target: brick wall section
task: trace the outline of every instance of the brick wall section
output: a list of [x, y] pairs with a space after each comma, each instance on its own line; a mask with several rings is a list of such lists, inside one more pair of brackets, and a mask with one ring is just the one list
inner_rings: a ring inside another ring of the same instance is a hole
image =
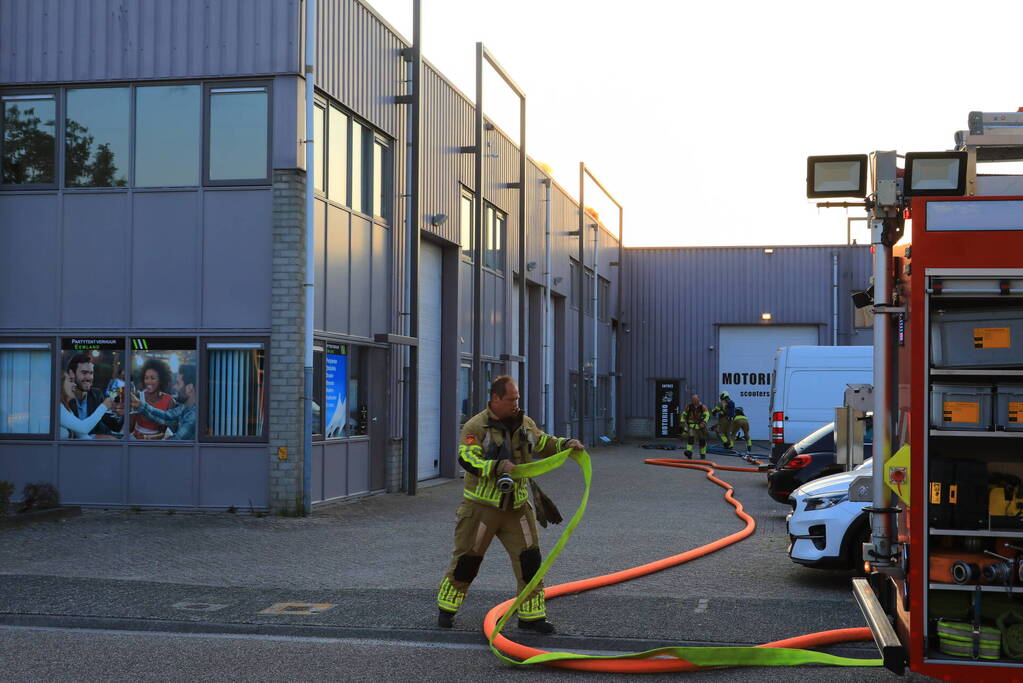
[[[292, 169], [275, 169], [273, 173], [273, 245], [269, 399], [269, 504], [272, 512], [286, 514], [301, 513], [303, 502], [303, 483], [304, 431], [303, 426], [305, 314], [304, 282], [305, 269], [305, 171]], [[281, 460], [277, 454], [280, 447], [287, 447], [287, 459]]]

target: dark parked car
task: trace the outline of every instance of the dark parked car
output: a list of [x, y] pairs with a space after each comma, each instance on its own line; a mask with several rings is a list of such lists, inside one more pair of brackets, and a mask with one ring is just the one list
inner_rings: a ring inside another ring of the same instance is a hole
[[[768, 472], [768, 493], [775, 501], [786, 504], [791, 493], [804, 484], [815, 479], [843, 471], [843, 465], [836, 463], [836, 451], [834, 435], [835, 428], [834, 423], [829, 423], [792, 445], [779, 459], [775, 469]], [[864, 459], [872, 457], [872, 444], [867, 441], [864, 445]], [[871, 430], [868, 425], [868, 440], [871, 439]]]

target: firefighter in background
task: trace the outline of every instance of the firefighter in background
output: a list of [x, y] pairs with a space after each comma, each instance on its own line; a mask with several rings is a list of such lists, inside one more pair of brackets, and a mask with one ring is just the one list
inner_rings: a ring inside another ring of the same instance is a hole
[[752, 452], [752, 442], [749, 423], [742, 408], [739, 407], [735, 409], [735, 414], [731, 421], [730, 430], [728, 434], [729, 441], [735, 444], [740, 440], [737, 437], [740, 431], [743, 436], [742, 440], [746, 441], [746, 453]]
[[700, 445], [700, 455], [705, 457], [707, 450], [707, 444], [709, 437], [707, 426], [710, 417], [710, 413], [697, 394], [693, 394], [690, 401], [682, 411], [681, 422], [687, 437], [687, 443], [685, 451], [686, 458], [692, 458], [694, 438]]
[[712, 410], [712, 414], [718, 416], [718, 420], [716, 429], [723, 446], [727, 448], [733, 448], [733, 442], [731, 436], [733, 430], [732, 423], [736, 413], [735, 407], [729, 396], [728, 392], [720, 392], [719, 401]]
[[[438, 592], [438, 627], [450, 628], [493, 538], [498, 538], [510, 556], [520, 593], [542, 565], [536, 522], [546, 527], [548, 521], [559, 523], [563, 520], [557, 509], [533, 481], [525, 479], [509, 480], [510, 490], [501, 492], [500, 480], [510, 473], [515, 465], [552, 455], [565, 449], [582, 449], [583, 445], [576, 439], [552, 437], [544, 433], [518, 407], [519, 391], [511, 376], [503, 375], [493, 381], [487, 408], [468, 420], [462, 428], [458, 462], [465, 470], [463, 499], [456, 511], [456, 526], [452, 558]], [[553, 633], [555, 629], [546, 619], [544, 592], [542, 582], [518, 609], [518, 627], [543, 634]], [[536, 513], [528, 501], [527, 485], [532, 490]]]

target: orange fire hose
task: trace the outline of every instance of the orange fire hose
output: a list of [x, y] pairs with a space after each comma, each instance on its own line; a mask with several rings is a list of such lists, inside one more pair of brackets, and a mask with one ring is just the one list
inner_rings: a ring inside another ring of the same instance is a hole
[[[754, 532], [756, 525], [755, 520], [745, 512], [741, 503], [734, 498], [732, 486], [714, 475], [714, 469], [744, 472], [758, 472], [757, 468], [718, 465], [709, 461], [700, 461], [654, 458], [645, 460], [645, 464], [703, 470], [708, 480], [725, 489], [724, 499], [734, 507], [736, 515], [745, 522], [745, 527], [741, 530], [712, 542], [679, 554], [613, 573], [551, 586], [544, 589], [546, 599], [582, 592], [630, 580], [685, 563], [743, 540]], [[654, 673], [698, 670], [704, 667], [676, 657], [642, 659], [630, 658], [572, 659], [542, 662], [546, 665], [585, 671], [615, 673]], [[824, 646], [844, 642], [869, 640], [873, 637], [868, 627], [823, 631], [767, 643], [757, 646], [763, 648], [788, 648], [801, 649]], [[549, 652], [522, 645], [498, 633], [493, 638], [491, 645], [505, 655], [523, 660]], [[493, 607], [485, 616], [483, 630], [488, 637], [493, 633], [498, 622], [515, 600], [510, 599]], [[864, 666], [873, 664], [868, 660], [864, 660]]]

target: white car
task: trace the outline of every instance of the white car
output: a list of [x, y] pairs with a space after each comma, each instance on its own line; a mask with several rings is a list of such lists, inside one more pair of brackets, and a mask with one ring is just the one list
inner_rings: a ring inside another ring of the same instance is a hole
[[872, 459], [868, 460], [852, 470], [814, 480], [799, 488], [790, 495], [794, 510], [786, 517], [790, 543], [788, 553], [793, 561], [804, 566], [829, 569], [844, 569], [857, 568], [862, 565], [862, 543], [869, 540], [869, 514], [863, 511], [872, 503], [848, 501], [849, 484], [858, 477], [870, 474]]

